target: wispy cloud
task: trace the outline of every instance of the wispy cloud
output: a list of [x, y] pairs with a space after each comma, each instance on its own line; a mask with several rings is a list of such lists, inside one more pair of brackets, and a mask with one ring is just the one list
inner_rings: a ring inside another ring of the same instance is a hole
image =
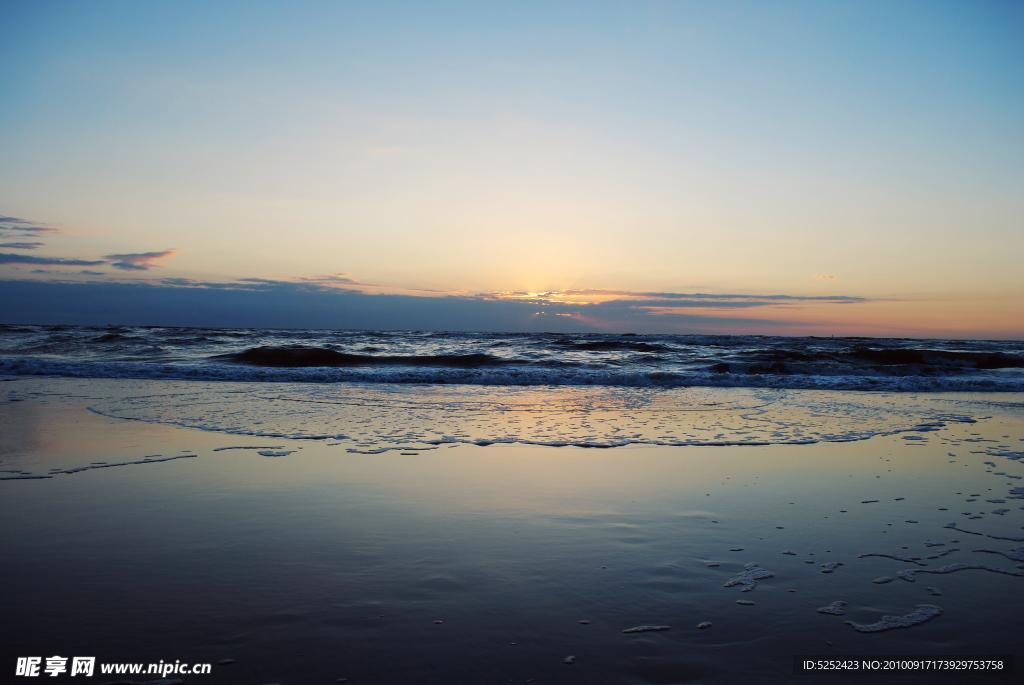
[[[31, 270], [30, 273], [37, 274], [46, 274], [52, 276], [75, 276], [79, 275], [98, 276], [103, 276], [107, 274], [104, 272], [94, 271], [86, 269], [77, 271], [70, 271], [40, 268]], [[78, 282], [73, 280], [69, 281], [62, 279], [58, 281], [53, 282]]]
[[820, 274], [818, 275], [814, 275], [813, 278], [820, 280], [836, 280], [836, 277], [834, 275]]
[[299, 277], [295, 280], [302, 282], [316, 283], [324, 285], [338, 285], [342, 286], [351, 285], [360, 285], [368, 287], [376, 287], [371, 284], [363, 284], [353, 278], [351, 273], [337, 273], [333, 274], [304, 277]]
[[358, 281], [351, 273], [344, 272], [333, 274], [295, 277], [284, 281], [276, 281], [282, 283], [294, 283], [340, 289], [349, 289], [356, 290], [370, 294], [406, 294], [424, 296], [457, 295], [467, 295], [466, 291], [460, 290], [442, 290], [366, 283]]
[[0, 253], [0, 264], [24, 264], [44, 266], [93, 266], [106, 263], [102, 260], [92, 260], [70, 259], [51, 257], [41, 257], [8, 253]]
[[45, 245], [41, 242], [12, 242], [8, 243], [0, 243], [0, 248], [34, 250]]
[[206, 281], [181, 277], [169, 277], [160, 279], [141, 281], [156, 286], [168, 286], [178, 288], [257, 291], [266, 289], [271, 286], [263, 284], [275, 284], [280, 282], [270, 280], [254, 278], [239, 279], [235, 282], [226, 282]]
[[6, 238], [16, 236], [35, 236], [46, 233], [55, 233], [59, 232], [59, 228], [54, 225], [41, 222], [27, 220], [9, 216], [0, 216], [0, 238]]
[[31, 226], [49, 226], [51, 225], [43, 222], [32, 221], [9, 216], [0, 216], [0, 224], [21, 224]]
[[172, 248], [161, 252], [134, 253], [126, 254], [113, 254], [105, 255], [105, 259], [112, 260], [110, 265], [114, 268], [127, 271], [146, 271], [153, 267], [161, 265], [152, 263], [158, 260], [168, 258], [176, 254], [177, 250]]
[[635, 306], [650, 305], [661, 302], [677, 307], [693, 306], [702, 307], [716, 306], [739, 307], [764, 306], [804, 302], [864, 302], [866, 298], [851, 296], [834, 295], [824, 296], [802, 296], [775, 294], [763, 295], [694, 293], [650, 292], [627, 291], [611, 289], [586, 289], [539, 292], [500, 292], [484, 293], [479, 296], [485, 299], [523, 301], [540, 304], [591, 305], [612, 302], [632, 302]]

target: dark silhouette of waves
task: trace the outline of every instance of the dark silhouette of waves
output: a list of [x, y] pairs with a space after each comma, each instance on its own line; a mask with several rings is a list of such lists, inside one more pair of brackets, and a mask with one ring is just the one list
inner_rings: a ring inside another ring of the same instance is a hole
[[959, 367], [979, 369], [1024, 368], [1024, 358], [1001, 353], [951, 351], [943, 350], [906, 348], [898, 349], [855, 347], [850, 353], [851, 357], [882, 366], [910, 365], [940, 367]]
[[972, 391], [1024, 392], [1024, 341], [701, 335], [564, 333], [517, 333], [417, 331], [50, 326], [0, 324], [0, 375], [324, 383], [418, 383], [526, 386], [531, 385], [596, 385], [612, 387], [756, 387], [914, 392]]
[[347, 353], [325, 348], [295, 346], [285, 347], [269, 347], [263, 346], [232, 354], [214, 355], [212, 359], [260, 366], [296, 368], [307, 367], [351, 367], [394, 366], [423, 367], [478, 368], [513, 364], [515, 360], [506, 360], [484, 353], [425, 355], [372, 355]]

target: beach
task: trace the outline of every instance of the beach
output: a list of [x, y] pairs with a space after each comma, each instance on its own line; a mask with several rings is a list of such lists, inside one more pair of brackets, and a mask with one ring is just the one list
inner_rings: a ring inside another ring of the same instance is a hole
[[706, 685], [1020, 683], [1024, 652], [1024, 137], [1024, 2], [408, 2], [38, 2], [0, 2], [0, 82], [0, 682], [102, 685]]
[[[168, 675], [188, 683], [576, 682], [589, 683], [864, 681], [863, 673], [794, 675], [793, 656], [1008, 656], [1018, 654], [1024, 568], [1022, 561], [1024, 415], [1016, 393], [885, 394], [789, 390], [761, 396], [753, 414], [748, 390], [724, 387], [683, 413], [685, 390], [628, 411], [635, 426], [705, 437], [707, 444], [654, 444], [658, 439], [602, 448], [538, 444], [537, 432], [556, 425], [551, 443], [588, 428], [594, 441], [626, 420], [582, 389], [534, 389], [521, 413], [507, 388], [476, 391], [507, 396], [500, 423], [479, 409], [480, 395], [462, 409], [446, 403], [442, 435], [421, 436], [439, 417], [427, 411], [448, 388], [335, 385], [346, 405], [299, 412], [277, 386], [149, 380], [10, 377], [0, 387], [3, 435], [0, 511], [6, 560], [2, 567], [5, 664], [24, 656], [95, 655], [98, 663], [210, 663], [213, 675]], [[887, 616], [925, 618], [910, 627], [861, 633]], [[880, 682], [935, 682], [936, 673], [879, 674]], [[203, 396], [233, 417], [229, 427], [196, 398]], [[975, 677], [986, 682], [1013, 677], [988, 671]], [[874, 405], [872, 435], [861, 434]], [[366, 435], [348, 435], [356, 422]]]

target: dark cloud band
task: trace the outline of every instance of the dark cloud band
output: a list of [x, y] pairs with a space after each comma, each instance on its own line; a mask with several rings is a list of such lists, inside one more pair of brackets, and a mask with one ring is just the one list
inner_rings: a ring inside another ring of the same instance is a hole
[[35, 236], [44, 233], [55, 233], [60, 231], [57, 227], [49, 224], [7, 216], [0, 216], [0, 238], [16, 236]]
[[43, 246], [45, 244], [41, 242], [12, 242], [8, 243], [0, 243], [0, 248], [29, 250], [33, 250]]
[[24, 255], [9, 253], [0, 253], [0, 264], [22, 264], [42, 266], [93, 266], [106, 263], [102, 260], [91, 260], [69, 259], [50, 257], [39, 257], [28, 255]]
[[106, 255], [104, 259], [112, 260], [110, 265], [114, 268], [127, 271], [146, 271], [155, 266], [160, 266], [152, 263], [156, 260], [167, 258], [172, 256], [178, 252], [174, 249], [170, 249], [158, 252], [115, 254]]
[[[418, 330], [595, 332], [627, 331], [657, 333], [736, 333], [762, 329], [788, 330], [802, 323], [774, 317], [769, 303], [724, 308], [705, 305], [705, 309], [719, 309], [713, 316], [695, 306], [681, 310], [675, 300], [618, 300], [588, 305], [548, 304], [539, 307], [528, 301], [491, 299], [475, 296], [417, 296], [405, 294], [369, 294], [356, 290], [305, 283], [256, 279], [226, 283], [177, 278], [93, 283], [49, 280], [0, 280], [0, 321], [30, 323], [109, 323], [193, 326]], [[676, 305], [670, 313], [651, 308], [666, 307]]]

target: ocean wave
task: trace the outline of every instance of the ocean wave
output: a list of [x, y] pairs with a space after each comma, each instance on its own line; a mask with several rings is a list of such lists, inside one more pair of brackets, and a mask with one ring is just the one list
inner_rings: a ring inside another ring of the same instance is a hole
[[[856, 347], [852, 350], [835, 355], [811, 354], [795, 350], [773, 351], [767, 354], [752, 354], [753, 363], [717, 363], [706, 369], [717, 373], [835, 375], [869, 376], [874, 375], [925, 376], [958, 374], [968, 370], [991, 370], [1024, 367], [1024, 358], [998, 353], [949, 351], [922, 349], [879, 349]], [[301, 346], [262, 346], [235, 353], [213, 355], [209, 359], [271, 367], [366, 367], [389, 366], [472, 368], [515, 365], [580, 366], [576, 361], [530, 355], [531, 359], [499, 357], [488, 353], [385, 355], [375, 354], [353, 354], [328, 348]], [[603, 358], [601, 364], [618, 366], [625, 362], [647, 365], [674, 361], [667, 357], [652, 353], [672, 351], [665, 345], [612, 341], [577, 342], [567, 341], [556, 345], [567, 349], [585, 351], [627, 351], [635, 353], [621, 359]], [[380, 348], [371, 347], [362, 351], [379, 352]]]
[[612, 339], [608, 340], [588, 340], [578, 341], [569, 339], [563, 340], [545, 341], [544, 346], [549, 347], [554, 347], [571, 350], [586, 351], [625, 351], [646, 353], [647, 352], [659, 352], [674, 351], [671, 347], [663, 344]]
[[0, 374], [31, 375], [336, 383], [340, 382], [496, 385], [520, 386], [725, 387], [811, 388], [843, 390], [883, 390], [900, 392], [983, 391], [1018, 392], [1024, 390], [1024, 343], [1012, 341], [979, 341], [751, 336], [586, 334], [185, 328], [112, 326], [102, 327], [0, 325]]
[[372, 366], [345, 363], [335, 365], [208, 363], [87, 362], [38, 358], [0, 358], [0, 374], [10, 376], [59, 376], [87, 378], [167, 379], [256, 382], [423, 384], [453, 385], [664, 387], [728, 387], [908, 392], [1024, 392], [1024, 374], [1017, 372], [982, 372], [954, 375], [882, 375], [866, 373], [856, 374], [818, 369], [819, 373], [783, 373], [762, 369], [755, 372], [732, 373], [714, 369], [678, 371], [594, 368], [585, 366], [517, 365], [467, 362], [461, 366], [438, 361], [408, 365], [395, 362]]
[[427, 355], [366, 355], [345, 353], [330, 349], [298, 346], [290, 347], [257, 347], [242, 352], [212, 356], [216, 360], [270, 367], [351, 367], [384, 366], [474, 368], [513, 363], [517, 360], [506, 360], [484, 353]]
[[885, 366], [911, 366], [950, 367], [984, 369], [1024, 368], [1024, 358], [1014, 355], [1009, 355], [1002, 353], [949, 351], [943, 350], [907, 348], [895, 349], [856, 347], [849, 354], [853, 357], [867, 360], [873, 363]]

